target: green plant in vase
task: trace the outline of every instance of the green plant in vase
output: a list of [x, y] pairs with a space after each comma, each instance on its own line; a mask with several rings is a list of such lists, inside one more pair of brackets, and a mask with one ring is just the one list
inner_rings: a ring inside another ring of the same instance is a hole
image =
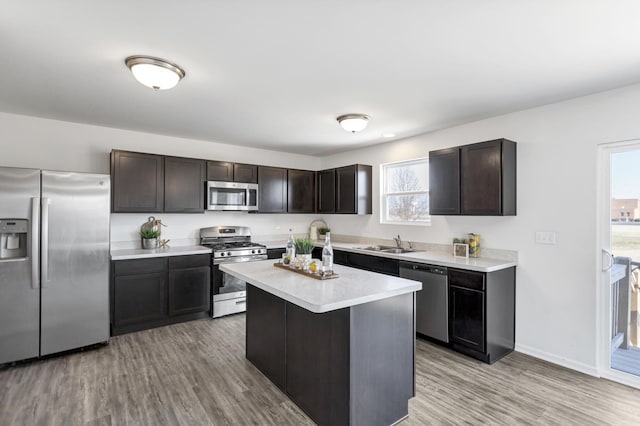
[[310, 255], [314, 247], [315, 241], [310, 238], [296, 238], [295, 243], [296, 255]]
[[145, 229], [140, 231], [140, 236], [142, 239], [142, 249], [153, 249], [157, 247], [157, 239], [160, 235], [160, 231], [151, 229]]
[[318, 233], [320, 236], [324, 236], [326, 233], [331, 231], [330, 228], [326, 227], [321, 227], [319, 228], [318, 229]]

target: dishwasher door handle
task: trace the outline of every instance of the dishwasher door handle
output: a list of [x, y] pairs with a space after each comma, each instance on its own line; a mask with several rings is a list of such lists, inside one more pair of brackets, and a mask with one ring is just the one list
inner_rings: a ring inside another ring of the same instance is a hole
[[408, 265], [401, 265], [400, 269], [406, 269], [425, 272], [434, 274], [443, 275], [447, 275], [447, 269], [443, 267], [426, 266], [415, 264]]

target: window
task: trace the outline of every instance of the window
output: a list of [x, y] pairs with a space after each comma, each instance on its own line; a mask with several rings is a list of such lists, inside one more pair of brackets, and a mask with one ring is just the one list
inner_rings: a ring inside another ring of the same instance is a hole
[[428, 181], [428, 159], [423, 158], [414, 160], [385, 164], [381, 165], [381, 223], [414, 224], [422, 224], [431, 222], [428, 210], [429, 204]]

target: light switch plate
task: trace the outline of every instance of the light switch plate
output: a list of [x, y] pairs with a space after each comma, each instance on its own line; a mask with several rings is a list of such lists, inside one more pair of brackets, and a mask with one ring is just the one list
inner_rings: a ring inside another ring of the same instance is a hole
[[557, 244], [557, 239], [556, 232], [552, 231], [536, 231], [535, 236], [535, 242], [538, 244], [546, 244], [553, 245]]

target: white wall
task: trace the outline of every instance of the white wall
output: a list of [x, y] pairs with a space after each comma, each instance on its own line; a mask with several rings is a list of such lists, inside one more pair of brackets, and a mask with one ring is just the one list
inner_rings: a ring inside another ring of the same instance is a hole
[[[179, 156], [314, 170], [319, 168], [320, 159], [315, 157], [243, 147], [220, 143], [186, 139], [132, 131], [51, 120], [11, 114], [0, 113], [0, 128], [2, 132], [0, 139], [0, 166], [20, 167], [101, 173], [109, 173], [109, 154], [112, 149], [118, 149]], [[290, 226], [296, 234], [306, 232], [309, 224], [316, 217], [312, 215], [249, 215], [245, 213], [207, 212], [203, 214], [184, 215], [176, 214], [154, 214], [169, 226], [163, 230], [163, 238], [173, 239], [198, 238], [198, 228], [219, 225], [251, 225], [254, 235], [285, 234]], [[136, 232], [149, 215], [113, 214], [112, 219], [111, 243], [137, 240]]]
[[[360, 162], [374, 165], [374, 215], [362, 217], [331, 215], [324, 217], [335, 234], [362, 234], [385, 239], [400, 233], [405, 240], [448, 244], [452, 237], [472, 232], [480, 233], [484, 247], [518, 250], [516, 340], [518, 349], [592, 374], [596, 373], [595, 293], [597, 256], [596, 237], [596, 204], [597, 144], [640, 137], [640, 121], [636, 118], [640, 99], [640, 84], [617, 90], [502, 116], [404, 140], [319, 159], [308, 157], [163, 136], [47, 120], [0, 113], [0, 127], [2, 131], [0, 165], [85, 171], [108, 172], [108, 153], [112, 148], [301, 168], [320, 169]], [[429, 150], [481, 141], [505, 136], [518, 142], [518, 215], [514, 217], [433, 217], [432, 226], [414, 227], [379, 224], [378, 172], [381, 163], [426, 156]], [[297, 232], [303, 232], [315, 215], [249, 215], [241, 213], [210, 213], [202, 215], [161, 215], [169, 226], [162, 235], [169, 238], [195, 237], [198, 227], [222, 224], [245, 224], [254, 228], [254, 234], [279, 233], [290, 226]], [[112, 241], [126, 241], [135, 235], [135, 230], [147, 215], [113, 215]], [[558, 232], [558, 244], [554, 246], [534, 245], [535, 230], [549, 230]]]
[[[330, 217], [328, 224], [337, 234], [359, 232], [386, 238], [399, 234], [406, 240], [449, 244], [453, 238], [471, 232], [480, 233], [484, 247], [518, 250], [516, 342], [519, 350], [596, 375], [596, 287], [597, 283], [596, 208], [597, 144], [640, 138], [640, 120], [636, 117], [640, 102], [640, 84], [621, 89], [493, 118], [420, 136], [323, 158], [322, 167], [327, 168], [360, 162], [373, 165], [374, 199], [374, 215], [363, 219], [337, 216]], [[430, 150], [504, 137], [518, 142], [518, 213], [516, 217], [433, 217], [431, 226], [407, 226], [379, 224], [379, 164], [427, 156]], [[558, 244], [554, 246], [534, 244], [534, 232], [540, 230], [557, 231]]]

